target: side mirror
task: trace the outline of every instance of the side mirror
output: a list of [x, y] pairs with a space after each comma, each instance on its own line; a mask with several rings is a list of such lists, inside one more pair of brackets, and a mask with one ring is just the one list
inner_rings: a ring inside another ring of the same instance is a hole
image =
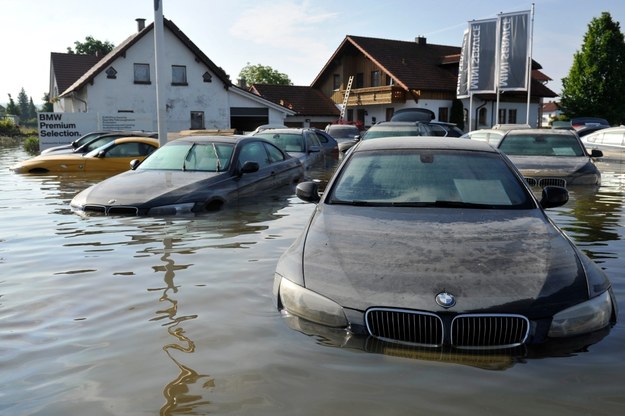
[[591, 152], [591, 157], [594, 158], [598, 158], [603, 157], [603, 152], [600, 150], [596, 149], [592, 149]]
[[139, 165], [140, 165], [141, 161], [137, 159], [134, 159], [130, 161], [130, 166], [131, 170], [136, 170]]
[[104, 150], [102, 150], [97, 153], [96, 157], [100, 158], [104, 158], [106, 153]]
[[242, 173], [240, 174], [257, 172], [259, 169], [259, 165], [257, 162], [251, 161], [246, 161], [241, 168], [240, 173]]
[[319, 187], [317, 182], [309, 181], [299, 183], [296, 187], [296, 196], [302, 200], [306, 202], [316, 203], [320, 201], [320, 196], [318, 191]]
[[561, 206], [568, 202], [569, 198], [568, 192], [565, 188], [557, 186], [546, 186], [542, 191], [542, 197], [540, 201], [540, 205], [544, 208], [552, 208]]

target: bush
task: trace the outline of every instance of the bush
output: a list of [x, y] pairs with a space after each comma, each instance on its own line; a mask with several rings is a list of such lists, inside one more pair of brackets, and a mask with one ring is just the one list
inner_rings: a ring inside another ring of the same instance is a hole
[[20, 135], [21, 133], [19, 127], [12, 122], [14, 121], [7, 119], [2, 119], [4, 120], [0, 120], [0, 136], [9, 137], [15, 137]]
[[28, 136], [24, 141], [23, 146], [24, 150], [30, 154], [35, 154], [39, 153], [39, 138], [36, 136]]

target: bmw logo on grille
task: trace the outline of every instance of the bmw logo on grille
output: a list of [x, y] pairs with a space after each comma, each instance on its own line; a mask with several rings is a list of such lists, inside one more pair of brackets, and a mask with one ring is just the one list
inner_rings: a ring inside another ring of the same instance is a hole
[[455, 297], [451, 294], [447, 292], [444, 291], [438, 294], [437, 293], [435, 300], [437, 304], [444, 308], [448, 308], [453, 307], [456, 303]]

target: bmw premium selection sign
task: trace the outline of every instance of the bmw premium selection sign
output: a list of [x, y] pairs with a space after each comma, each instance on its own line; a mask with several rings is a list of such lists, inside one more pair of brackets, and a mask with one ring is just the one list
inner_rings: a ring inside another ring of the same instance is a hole
[[40, 150], [60, 145], [68, 144], [90, 132], [98, 130], [121, 131], [149, 131], [153, 130], [153, 118], [150, 114], [127, 113], [103, 114], [98, 113], [44, 112], [38, 112], [38, 125]]

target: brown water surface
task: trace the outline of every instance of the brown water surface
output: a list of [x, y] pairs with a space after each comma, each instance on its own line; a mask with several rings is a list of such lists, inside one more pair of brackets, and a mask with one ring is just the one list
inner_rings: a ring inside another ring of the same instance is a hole
[[548, 213], [610, 276], [620, 305], [619, 323], [600, 341], [578, 352], [540, 357], [492, 357], [488, 360], [385, 348], [371, 353], [292, 330], [272, 305], [272, 275], [279, 256], [298, 235], [314, 207], [290, 195], [266, 199], [255, 205], [203, 216], [170, 218], [81, 217], [70, 211], [68, 203], [77, 192], [100, 178], [86, 177], [21, 176], [8, 171], [10, 165], [28, 157], [19, 147], [0, 146], [0, 415], [153, 415], [157, 414], [282, 415], [486, 415], [612, 415], [625, 413], [625, 209], [625, 164], [600, 162], [604, 185], [597, 191], [572, 191], [570, 203]]

